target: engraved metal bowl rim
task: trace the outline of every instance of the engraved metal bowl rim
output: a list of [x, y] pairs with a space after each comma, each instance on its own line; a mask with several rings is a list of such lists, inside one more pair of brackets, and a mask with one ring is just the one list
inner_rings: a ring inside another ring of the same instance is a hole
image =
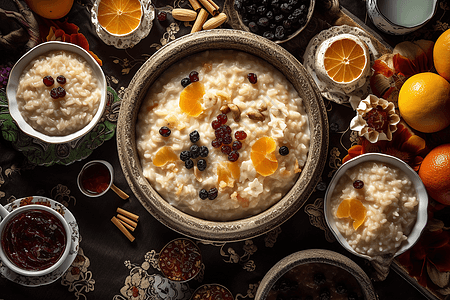
[[255, 300], [265, 300], [276, 281], [279, 279], [290, 270], [297, 266], [312, 263], [322, 263], [327, 264], [341, 268], [353, 275], [360, 285], [364, 296], [366, 300], [376, 300], [378, 299], [371, 281], [367, 274], [362, 269], [359, 265], [349, 258], [339, 253], [325, 249], [306, 249], [290, 254], [279, 261], [268, 271], [261, 281], [259, 285], [255, 296]]
[[[125, 92], [122, 102], [118, 120], [117, 144], [120, 162], [126, 179], [135, 195], [144, 207], [159, 221], [173, 230], [185, 235], [196, 239], [221, 242], [242, 240], [263, 234], [278, 226], [297, 212], [310, 196], [319, 180], [324, 167], [328, 148], [328, 121], [324, 104], [317, 87], [310, 76], [294, 56], [278, 45], [262, 37], [247, 32], [230, 29], [214, 29], [186, 35], [167, 44], [146, 61], [136, 73]], [[301, 174], [291, 190], [276, 204], [263, 212], [254, 216], [239, 220], [222, 222], [210, 221], [191, 216], [179, 210], [160, 197], [143, 175], [141, 165], [136, 151], [135, 126], [139, 107], [149, 87], [167, 67], [187, 56], [200, 52], [215, 49], [229, 49], [247, 52], [263, 59], [276, 66], [294, 86], [298, 90], [308, 96], [304, 101], [307, 111], [315, 113], [309, 113], [311, 137], [311, 144], [307, 161]]]

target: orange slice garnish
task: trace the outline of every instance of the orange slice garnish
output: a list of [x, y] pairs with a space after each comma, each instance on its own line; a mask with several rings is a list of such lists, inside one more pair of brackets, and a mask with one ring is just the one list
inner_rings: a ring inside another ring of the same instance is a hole
[[336, 212], [336, 217], [341, 218], [351, 218], [353, 221], [353, 227], [356, 231], [364, 222], [367, 214], [367, 210], [360, 200], [354, 199], [344, 199], [340, 204]]
[[142, 13], [141, 3], [137, 0], [101, 0], [98, 6], [98, 22], [105, 30], [112, 34], [119, 35], [124, 35], [133, 32], [139, 25], [141, 21]]
[[263, 176], [268, 176], [273, 174], [277, 170], [278, 166], [278, 162], [276, 156], [275, 157], [276, 144], [275, 140], [271, 137], [266, 136], [257, 140], [253, 145], [251, 151], [251, 159], [257, 173]]
[[163, 166], [169, 162], [177, 161], [178, 157], [170, 146], [164, 146], [158, 150], [153, 159], [153, 164], [158, 167], [159, 167]]
[[218, 184], [223, 181], [227, 186], [232, 187], [234, 186], [234, 182], [240, 178], [240, 167], [238, 163], [236, 162], [222, 162], [217, 165]]
[[190, 116], [195, 117], [199, 116], [203, 111], [202, 105], [203, 101], [203, 95], [205, 94], [205, 90], [203, 84], [199, 81], [190, 84], [185, 88], [183, 90], [180, 95], [180, 99], [179, 104], [181, 110], [185, 113]]

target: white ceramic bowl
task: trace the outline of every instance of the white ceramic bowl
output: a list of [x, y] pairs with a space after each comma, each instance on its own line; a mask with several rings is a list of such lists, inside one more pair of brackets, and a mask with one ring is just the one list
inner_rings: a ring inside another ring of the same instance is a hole
[[[101, 68], [94, 58], [84, 49], [77, 45], [69, 43], [57, 41], [51, 41], [40, 44], [33, 48], [21, 57], [12, 68], [8, 82], [6, 91], [7, 95], [10, 114], [21, 130], [28, 135], [48, 143], [60, 144], [69, 142], [82, 137], [94, 128], [102, 117], [106, 105], [107, 91], [107, 84], [105, 76]], [[63, 136], [52, 136], [44, 134], [36, 130], [25, 121], [20, 112], [16, 98], [16, 93], [18, 86], [20, 77], [23, 71], [31, 61], [41, 55], [54, 50], [62, 50], [76, 53], [85, 59], [93, 69], [95, 75], [99, 81], [101, 93], [101, 98], [98, 109], [92, 120], [83, 128], [73, 133]]]
[[350, 160], [345, 163], [337, 170], [330, 183], [326, 192], [324, 203], [325, 217], [327, 224], [338, 241], [345, 249], [355, 255], [372, 261], [375, 257], [365, 255], [355, 251], [349, 244], [343, 235], [341, 234], [336, 225], [334, 216], [332, 214], [331, 203], [331, 196], [340, 178], [351, 168], [359, 164], [370, 161], [386, 163], [398, 168], [406, 174], [412, 182], [415, 187], [419, 202], [416, 222], [408, 236], [408, 238], [395, 253], [394, 256], [397, 256], [403, 253], [415, 244], [419, 238], [427, 222], [427, 218], [428, 196], [425, 188], [418, 174], [407, 164], [403, 161], [395, 157], [389, 155], [377, 153], [366, 153]]
[[0, 247], [0, 258], [3, 264], [9, 269], [17, 274], [34, 277], [49, 274], [58, 268], [67, 258], [71, 248], [71, 230], [68, 223], [60, 213], [53, 209], [49, 207], [42, 205], [32, 204], [18, 208], [11, 212], [4, 218], [0, 221], [0, 244], [3, 238], [4, 230], [9, 221], [19, 214], [29, 210], [42, 210], [48, 212], [54, 216], [63, 224], [66, 241], [65, 249], [63, 253], [56, 263], [45, 269], [36, 271], [29, 270], [23, 269], [17, 266], [12, 262], [9, 259], [4, 251], [3, 247]]
[[259, 285], [255, 296], [255, 300], [264, 300], [268, 298], [269, 293], [276, 282], [279, 279], [289, 271], [301, 265], [314, 264], [325, 264], [340, 268], [349, 273], [348, 275], [353, 276], [360, 285], [362, 294], [366, 300], [374, 300], [378, 299], [371, 281], [365, 272], [353, 261], [343, 255], [333, 251], [321, 249], [310, 249], [296, 252], [282, 259], [273, 266], [266, 274]]

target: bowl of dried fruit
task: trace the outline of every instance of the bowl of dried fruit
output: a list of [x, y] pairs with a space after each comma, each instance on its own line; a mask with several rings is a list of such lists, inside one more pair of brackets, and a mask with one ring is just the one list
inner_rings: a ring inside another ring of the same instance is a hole
[[291, 0], [287, 1], [271, 0], [226, 0], [225, 3], [226, 10], [230, 20], [228, 22], [232, 28], [247, 31], [264, 37], [277, 43], [283, 43], [292, 39], [302, 32], [307, 25], [313, 15], [315, 4], [315, 0]]
[[82, 137], [94, 128], [101, 118], [106, 105], [107, 85], [105, 76], [100, 66], [92, 56], [84, 49], [74, 44], [57, 41], [51, 41], [37, 45], [21, 57], [12, 68], [6, 91], [10, 114], [20, 129], [28, 135], [48, 143], [66, 143]]
[[263, 278], [258, 288], [255, 296], [255, 300], [276, 299], [288, 299], [297, 298], [300, 294], [303, 299], [359, 299], [374, 300], [378, 299], [370, 279], [367, 275], [355, 262], [344, 256], [336, 252], [322, 249], [309, 249], [294, 253], [284, 258], [275, 264], [266, 274]]
[[283, 48], [262, 37], [242, 31], [227, 29], [219, 29], [186, 35], [161, 48], [136, 73], [124, 95], [118, 122], [118, 152], [124, 174], [135, 195], [147, 210], [161, 222], [174, 230], [194, 238], [213, 241], [232, 241], [244, 239], [265, 233], [288, 219], [305, 203], [320, 178], [328, 148], [328, 123], [324, 104], [313, 81], [300, 63]]
[[427, 223], [427, 216], [428, 198], [426, 190], [418, 174], [403, 161], [393, 156], [377, 153], [367, 153], [349, 160], [340, 167], [333, 177], [327, 189], [324, 201], [325, 217], [328, 225], [338, 241], [346, 249], [355, 255], [371, 260], [377, 257], [394, 257], [404, 252], [416, 243]]

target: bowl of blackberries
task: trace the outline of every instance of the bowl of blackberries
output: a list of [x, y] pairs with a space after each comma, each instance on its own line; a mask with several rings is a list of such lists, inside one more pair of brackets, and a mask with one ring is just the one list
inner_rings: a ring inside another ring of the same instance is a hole
[[227, 0], [231, 8], [229, 12], [230, 24], [234, 29], [239, 29], [254, 33], [264, 37], [277, 43], [283, 43], [289, 41], [300, 33], [307, 25], [312, 16], [315, 5], [315, 0]]
[[302, 299], [325, 299], [360, 300], [376, 300], [378, 299], [370, 279], [367, 275], [354, 261], [343, 255], [333, 251], [321, 249], [309, 249], [296, 252], [282, 259], [273, 266], [266, 274], [263, 278], [256, 292], [255, 300], [279, 300]]

